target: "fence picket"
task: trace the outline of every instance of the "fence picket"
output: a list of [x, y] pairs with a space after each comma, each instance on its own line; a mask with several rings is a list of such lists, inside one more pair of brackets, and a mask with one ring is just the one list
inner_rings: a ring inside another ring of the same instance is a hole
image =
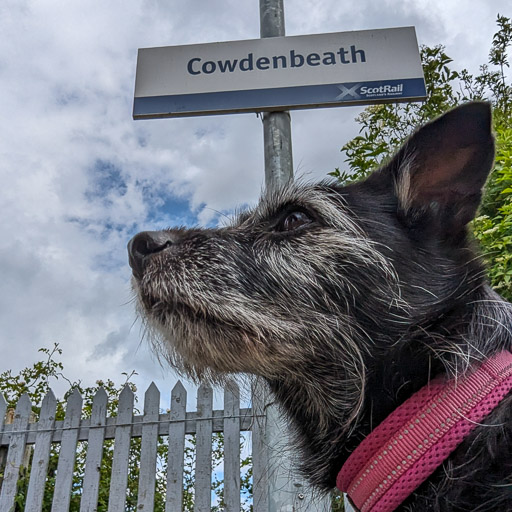
[[[7, 446], [0, 446], [0, 490], [2, 485], [3, 479], [4, 470], [7, 454]], [[4, 397], [2, 393], [0, 393], [0, 434], [2, 433], [4, 426], [5, 416], [7, 408], [7, 404]]]
[[224, 412], [225, 416], [224, 421], [224, 499], [226, 512], [240, 512], [240, 410], [239, 387], [233, 382], [229, 382], [224, 391]]
[[125, 508], [128, 472], [129, 455], [130, 451], [131, 425], [133, 416], [134, 394], [127, 384], [122, 391], [119, 398], [118, 412], [116, 430], [114, 444], [114, 453], [113, 457], [109, 499], [108, 512], [124, 512]]
[[43, 400], [40, 412], [38, 424], [38, 431], [36, 435], [29, 483], [26, 501], [25, 510], [29, 511], [38, 512], [42, 511], [45, 485], [50, 454], [52, 438], [55, 421], [56, 408], [57, 402], [53, 391], [50, 389]]
[[253, 474], [253, 502], [254, 512], [265, 511], [269, 510], [268, 495], [268, 447], [265, 434], [266, 424], [266, 414], [265, 407], [268, 402], [267, 396], [268, 391], [264, 383], [257, 381], [253, 388], [252, 397], [253, 422], [252, 431]]
[[2, 393], [0, 393], [0, 432], [2, 432], [7, 408], [7, 403]]
[[152, 512], [154, 507], [157, 453], [159, 410], [160, 393], [153, 381], [145, 393], [141, 448], [138, 499], [137, 510]]
[[97, 509], [101, 465], [105, 432], [108, 397], [103, 387], [100, 387], [94, 396], [93, 401], [91, 415], [91, 429], [88, 442], [85, 471], [82, 490], [82, 495], [80, 507], [80, 512], [95, 512]]
[[212, 449], [212, 436], [213, 424], [212, 420], [213, 408], [213, 391], [211, 387], [204, 384], [199, 387], [197, 394], [197, 413], [196, 456], [195, 479], [195, 510], [198, 512], [210, 512], [211, 508], [211, 483]]
[[19, 400], [16, 407], [10, 442], [7, 456], [6, 463], [0, 496], [0, 511], [9, 511], [13, 508], [20, 468], [24, 457], [27, 431], [31, 410], [31, 402], [27, 394], [23, 394]]
[[52, 505], [52, 512], [68, 512], [70, 503], [72, 482], [73, 477], [74, 467], [82, 407], [82, 398], [76, 387], [67, 400], [65, 417], [63, 427], [64, 428], [59, 455], [53, 500]]
[[181, 381], [178, 381], [171, 393], [171, 402], [169, 432], [168, 451], [167, 486], [166, 505], [165, 512], [174, 512], [182, 510], [183, 498], [183, 483], [185, 440], [185, 423], [186, 415], [187, 393]]

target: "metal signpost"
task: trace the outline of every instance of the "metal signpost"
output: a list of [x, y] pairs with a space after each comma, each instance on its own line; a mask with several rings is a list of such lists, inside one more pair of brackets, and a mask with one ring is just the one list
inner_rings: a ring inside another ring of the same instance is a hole
[[[280, 188], [293, 179], [293, 161], [292, 154], [291, 121], [289, 112], [284, 111], [280, 112], [263, 112], [265, 173], [265, 189], [270, 192]], [[285, 26], [283, 0], [260, 0], [260, 38], [285, 37]]]
[[[292, 147], [289, 109], [342, 106], [422, 100], [427, 95], [414, 27], [410, 27], [285, 37], [283, 0], [260, 0], [260, 39], [229, 42], [140, 49], [138, 55], [133, 115], [134, 119], [161, 118], [249, 112], [261, 112], [263, 116], [265, 167], [265, 189], [274, 192], [293, 179]], [[306, 483], [294, 470], [296, 463], [289, 454], [289, 435], [277, 408], [269, 402], [269, 419], [266, 426], [266, 442], [271, 450], [268, 472], [269, 498], [269, 512], [329, 512], [331, 499], [314, 497]], [[346, 501], [345, 511], [353, 510]]]

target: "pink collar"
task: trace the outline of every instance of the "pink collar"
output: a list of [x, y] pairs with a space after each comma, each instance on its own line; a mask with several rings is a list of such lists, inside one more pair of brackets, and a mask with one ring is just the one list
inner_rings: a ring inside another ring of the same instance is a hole
[[431, 475], [434, 471], [462, 441], [469, 432], [491, 412], [512, 388], [512, 352], [504, 351], [485, 362], [472, 373], [456, 380], [447, 380], [443, 377], [438, 377], [421, 389], [400, 406], [372, 431], [349, 457], [338, 474], [337, 487], [348, 495], [355, 507], [362, 512], [392, 512], [423, 482]]

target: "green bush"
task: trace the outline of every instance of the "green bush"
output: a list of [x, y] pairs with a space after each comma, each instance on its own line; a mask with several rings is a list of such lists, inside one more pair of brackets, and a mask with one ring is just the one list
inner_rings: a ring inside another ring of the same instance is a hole
[[361, 125], [360, 134], [342, 146], [347, 168], [343, 170], [337, 169], [329, 174], [345, 184], [364, 178], [375, 168], [385, 163], [386, 159], [399, 147], [410, 134], [413, 128], [421, 125], [460, 103], [473, 100], [487, 100], [493, 105], [493, 124], [496, 140], [496, 164], [489, 177], [479, 214], [471, 226], [475, 237], [479, 242], [492, 286], [507, 300], [512, 301], [512, 89], [505, 72], [509, 67], [508, 52], [512, 44], [512, 24], [508, 17], [497, 15], [498, 32], [493, 37], [488, 62], [480, 66], [478, 76], [471, 75], [467, 70], [457, 71], [451, 68], [453, 62], [441, 45], [433, 47], [422, 46], [420, 53], [426, 82], [427, 98], [423, 103], [407, 103], [374, 105], [365, 109], [355, 120]]

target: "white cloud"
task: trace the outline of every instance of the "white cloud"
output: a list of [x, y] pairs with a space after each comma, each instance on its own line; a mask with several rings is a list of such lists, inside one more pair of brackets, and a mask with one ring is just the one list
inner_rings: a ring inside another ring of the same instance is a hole
[[[0, 56], [0, 179], [0, 204], [3, 217], [0, 227], [0, 309], [2, 369], [23, 367], [37, 358], [36, 349], [60, 341], [66, 370], [86, 383], [108, 377], [120, 379], [121, 371], [139, 370], [138, 382], [144, 385], [157, 375], [163, 387], [167, 370], [158, 370], [141, 338], [138, 324], [132, 326], [134, 317], [125, 247], [129, 238], [138, 230], [185, 222], [210, 223], [240, 205], [255, 203], [263, 183], [262, 122], [253, 115], [134, 122], [131, 117], [136, 48], [259, 37], [258, 2], [152, 1], [102, 1], [6, 0], [0, 18], [3, 51]], [[434, 0], [341, 3], [336, 0], [287, 0], [286, 5], [287, 33], [298, 34], [416, 24], [420, 44], [445, 43], [449, 55], [474, 71], [486, 59], [498, 11], [506, 15], [508, 3]], [[292, 114], [294, 161], [297, 173], [316, 180], [343, 163], [339, 148], [358, 131], [353, 121], [356, 108], [296, 112]]]

